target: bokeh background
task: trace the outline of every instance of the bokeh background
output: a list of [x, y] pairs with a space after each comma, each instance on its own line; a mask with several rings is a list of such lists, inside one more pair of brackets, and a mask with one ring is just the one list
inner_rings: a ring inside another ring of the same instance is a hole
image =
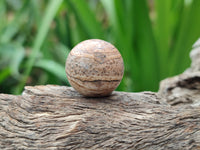
[[183, 72], [190, 65], [190, 60], [188, 55], [194, 43], [200, 35], [200, 0], [0, 0], [0, 93], [5, 93], [20, 94], [25, 85], [43, 85], [48, 84], [69, 85], [65, 73], [65, 61], [70, 50], [79, 42], [87, 39], [96, 38], [105, 40], [115, 45], [119, 50], [123, 57], [125, 65], [125, 72], [123, 80], [117, 90], [130, 91], [142, 91], [147, 90], [154, 91], [158, 90], [159, 85], [159, 81], [167, 77]]

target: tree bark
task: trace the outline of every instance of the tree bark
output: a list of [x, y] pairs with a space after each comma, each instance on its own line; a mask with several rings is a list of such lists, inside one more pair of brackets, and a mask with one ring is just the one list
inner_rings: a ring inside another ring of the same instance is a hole
[[137, 149], [200, 149], [200, 70], [198, 67], [199, 63], [194, 65], [196, 60], [199, 60], [200, 57], [196, 57], [192, 62], [192, 66], [185, 72], [178, 76], [167, 79], [161, 82], [159, 93], [149, 92], [134, 93], [120, 92], [113, 92], [112, 96], [101, 98], [86, 98], [81, 96], [72, 87], [50, 85], [42, 86], [27, 86], [22, 94], [18, 96], [4, 94], [0, 94], [0, 149], [91, 149], [111, 149], [115, 150]]

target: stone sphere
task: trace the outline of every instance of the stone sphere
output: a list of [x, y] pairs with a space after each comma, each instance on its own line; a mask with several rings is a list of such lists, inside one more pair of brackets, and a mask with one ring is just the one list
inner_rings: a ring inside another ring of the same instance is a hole
[[122, 57], [118, 50], [111, 44], [105, 41], [97, 39], [89, 39], [91, 40], [86, 40], [78, 44], [72, 49], [67, 58], [66, 63], [65, 69], [67, 76], [68, 80], [72, 87], [76, 90], [81, 94], [87, 97], [100, 97], [107, 96], [111, 94], [113, 90], [115, 90], [120, 83], [122, 79], [124, 71], [124, 66]]

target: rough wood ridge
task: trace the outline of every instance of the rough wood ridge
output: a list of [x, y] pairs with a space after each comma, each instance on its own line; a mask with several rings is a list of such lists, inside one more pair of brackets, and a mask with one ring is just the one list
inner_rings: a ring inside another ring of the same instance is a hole
[[[85, 98], [80, 95], [70, 87], [50, 85], [42, 86], [27, 86], [22, 94], [18, 96], [4, 94], [0, 94], [0, 149], [75, 149], [111, 149], [115, 150], [138, 149], [194, 149], [192, 150], [200, 149], [200, 70], [199, 63], [194, 63], [199, 61], [200, 51], [198, 50], [192, 60], [192, 66], [185, 72], [178, 76], [167, 79], [162, 82], [158, 93], [148, 92], [134, 93], [118, 92], [114, 92], [111, 96], [103, 98]], [[191, 54], [197, 49], [195, 48]]]

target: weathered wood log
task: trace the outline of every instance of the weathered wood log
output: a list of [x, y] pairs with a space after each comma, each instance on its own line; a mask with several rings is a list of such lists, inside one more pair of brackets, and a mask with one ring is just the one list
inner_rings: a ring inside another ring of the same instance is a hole
[[0, 148], [3, 149], [9, 148], [18, 149], [74, 149], [185, 149], [183, 148], [195, 149], [200, 148], [200, 107], [193, 108], [189, 107], [172, 107], [166, 103], [162, 102], [162, 99], [155, 93], [150, 92], [136, 93], [114, 92], [110, 97], [104, 98], [84, 98], [78, 94], [70, 87], [48, 85], [44, 86], [26, 87], [22, 96], [0, 95], [0, 111], [1, 115], [0, 126]]
[[176, 105], [190, 105], [195, 107], [196, 106], [200, 106], [200, 39], [194, 44], [193, 49], [190, 54], [191, 60], [192, 60], [191, 67], [186, 70], [183, 74], [170, 78], [163, 80], [160, 84], [160, 88], [159, 93], [165, 98], [166, 102], [173, 106]]
[[44, 86], [26, 87], [22, 96], [15, 96], [3, 94], [0, 97], [0, 148], [3, 149], [51, 149], [185, 149], [195, 149], [200, 148], [200, 107], [173, 107], [163, 102], [161, 98], [155, 93], [150, 92], [136, 93], [114, 92], [110, 97], [102, 98], [84, 98], [78, 94], [70, 87], [48, 85]]
[[192, 67], [182, 74], [182, 75], [164, 80], [158, 93], [148, 92], [135, 93], [119, 92], [113, 92], [112, 96], [101, 98], [85, 98], [80, 95], [71, 87], [50, 85], [42, 86], [27, 86], [22, 94], [18, 96], [4, 94], [0, 94], [0, 149], [111, 149], [115, 150], [135, 149], [200, 149], [200, 80], [200, 76], [198, 67], [194, 66], [194, 60]]

